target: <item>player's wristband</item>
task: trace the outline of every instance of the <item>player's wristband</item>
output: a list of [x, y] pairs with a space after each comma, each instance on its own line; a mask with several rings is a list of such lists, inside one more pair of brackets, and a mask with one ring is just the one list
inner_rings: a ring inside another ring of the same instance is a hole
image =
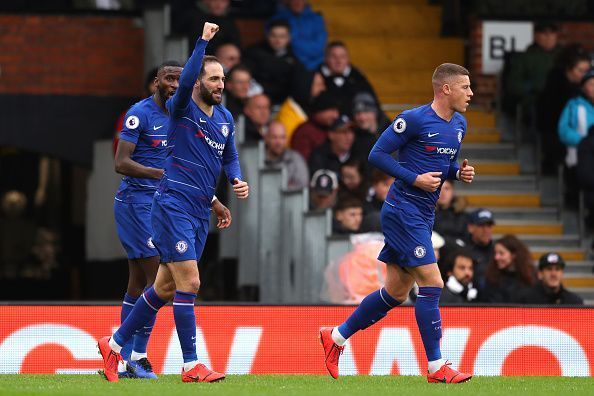
[[215, 202], [214, 201], [218, 199], [215, 194], [214, 196], [213, 194], [213, 197], [211, 201], [211, 204]]

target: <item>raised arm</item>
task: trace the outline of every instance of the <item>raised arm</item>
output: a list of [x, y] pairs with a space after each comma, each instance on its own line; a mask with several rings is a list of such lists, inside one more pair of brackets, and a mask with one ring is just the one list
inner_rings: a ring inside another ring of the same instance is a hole
[[197, 41], [191, 56], [186, 63], [180, 77], [178, 89], [171, 99], [171, 103], [170, 112], [173, 117], [177, 116], [189, 105], [194, 85], [198, 79], [202, 65], [205, 49], [209, 40], [213, 38], [219, 28], [216, 24], [205, 22], [202, 35]]

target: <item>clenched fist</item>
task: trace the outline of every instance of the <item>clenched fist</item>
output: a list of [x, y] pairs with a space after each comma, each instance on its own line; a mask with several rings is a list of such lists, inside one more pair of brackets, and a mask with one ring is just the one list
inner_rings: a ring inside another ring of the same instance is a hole
[[203, 39], [208, 41], [212, 39], [218, 31], [219, 30], [219, 26], [213, 23], [206, 22], [204, 25], [202, 36]]

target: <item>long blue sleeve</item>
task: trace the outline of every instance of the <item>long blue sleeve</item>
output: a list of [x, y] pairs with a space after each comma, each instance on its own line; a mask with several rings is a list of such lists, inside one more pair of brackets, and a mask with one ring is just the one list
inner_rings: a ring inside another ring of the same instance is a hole
[[190, 103], [193, 87], [200, 74], [205, 51], [208, 41], [199, 38], [196, 43], [194, 50], [192, 54], [186, 63], [181, 74], [179, 82], [179, 86], [176, 92], [171, 99], [171, 105], [170, 112], [173, 117], [177, 117], [180, 116]]
[[407, 141], [397, 137], [400, 137], [392, 131], [392, 126], [390, 126], [382, 134], [371, 150], [368, 159], [371, 164], [386, 173], [398, 179], [402, 180], [411, 186], [416, 179], [417, 174], [407, 169], [401, 165], [390, 155], [405, 145]]
[[[243, 181], [240, 167], [238, 151], [237, 151], [234, 140], [235, 132], [233, 126], [233, 130], [229, 136], [223, 152], [222, 159], [223, 168], [228, 179], [232, 183], [235, 178], [239, 178], [238, 179]], [[232, 122], [233, 118], [232, 117], [229, 113], [229, 117]]]
[[[587, 128], [588, 121], [586, 111], [583, 105], [582, 105], [575, 99], [569, 101], [563, 110], [559, 119], [558, 126], [558, 134], [561, 142], [567, 146], [572, 147], [576, 147], [584, 136], [579, 132], [580, 124], [583, 124], [582, 128]], [[580, 113], [580, 107], [582, 107], [581, 114]]]

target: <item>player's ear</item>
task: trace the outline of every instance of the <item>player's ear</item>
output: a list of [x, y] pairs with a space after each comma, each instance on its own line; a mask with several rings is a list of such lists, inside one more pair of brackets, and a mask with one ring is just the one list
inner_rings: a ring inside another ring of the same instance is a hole
[[444, 83], [442, 86], [442, 92], [446, 95], [452, 94], [451, 93], [451, 88], [449, 84], [448, 83]]
[[197, 79], [195, 82], [194, 87], [199, 89], [200, 87], [200, 79]]

